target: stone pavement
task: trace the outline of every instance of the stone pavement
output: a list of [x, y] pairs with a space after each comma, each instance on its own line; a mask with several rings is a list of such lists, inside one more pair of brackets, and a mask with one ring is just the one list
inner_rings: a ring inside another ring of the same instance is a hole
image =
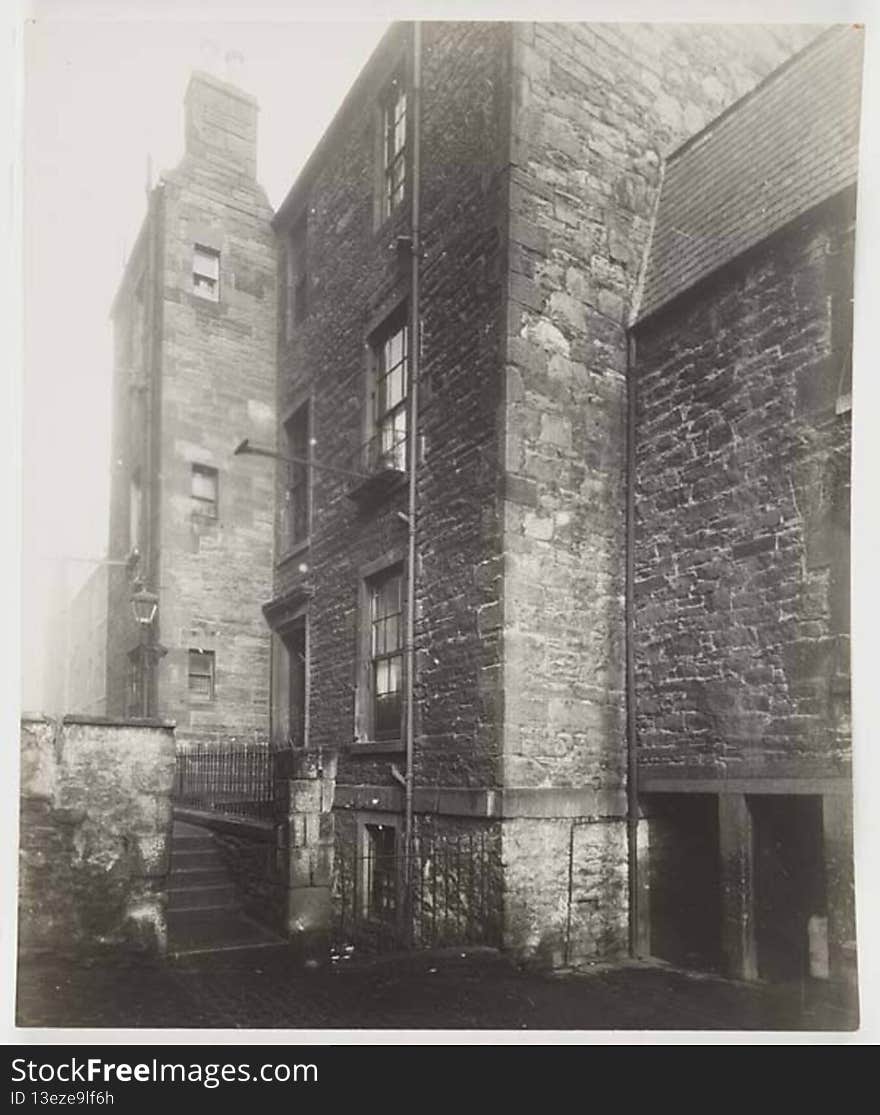
[[36, 957], [20, 962], [17, 993], [18, 1026], [113, 1028], [337, 1029], [650, 1030], [852, 1030], [858, 1026], [854, 1010], [810, 989], [738, 983], [684, 972], [659, 964], [600, 965], [578, 972], [547, 974], [523, 971], [493, 950], [465, 949], [364, 960], [351, 957], [319, 970], [307, 970], [289, 947], [246, 950], [160, 962], [106, 955], [76, 962]]

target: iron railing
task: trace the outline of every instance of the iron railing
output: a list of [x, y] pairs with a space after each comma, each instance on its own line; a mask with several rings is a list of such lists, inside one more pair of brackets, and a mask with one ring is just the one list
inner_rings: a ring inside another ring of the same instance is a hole
[[177, 753], [173, 798], [174, 804], [206, 811], [270, 820], [274, 812], [275, 753], [267, 744], [189, 744]]
[[501, 868], [500, 850], [487, 831], [450, 835], [432, 833], [415, 837], [407, 888], [401, 851], [379, 852], [369, 847], [369, 837], [359, 843], [337, 836], [334, 861], [333, 905], [334, 909], [333, 942], [335, 955], [342, 957], [348, 951], [388, 951], [405, 948], [431, 948], [449, 945], [477, 945], [500, 946], [502, 921]]

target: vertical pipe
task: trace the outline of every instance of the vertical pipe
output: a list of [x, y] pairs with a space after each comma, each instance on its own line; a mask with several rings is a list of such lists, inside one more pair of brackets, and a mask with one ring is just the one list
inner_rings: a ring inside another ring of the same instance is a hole
[[635, 365], [636, 346], [634, 336], [630, 332], [627, 337], [627, 374], [626, 379], [627, 401], [626, 468], [625, 610], [625, 684], [627, 763], [627, 834], [629, 910], [629, 952], [634, 958], [638, 953], [639, 928], [638, 829], [638, 776], [635, 707], [634, 624], [634, 561], [635, 493], [636, 378]]
[[404, 858], [407, 931], [411, 930], [412, 851], [413, 837], [413, 765], [415, 720], [414, 711], [414, 687], [415, 652], [414, 643], [416, 559], [416, 522], [418, 441], [417, 436], [420, 343], [419, 266], [421, 252], [420, 237], [420, 136], [421, 32], [419, 21], [413, 23], [412, 139], [411, 276], [410, 305], [410, 368], [407, 454], [408, 460], [408, 525], [406, 631], [406, 701], [405, 840]]

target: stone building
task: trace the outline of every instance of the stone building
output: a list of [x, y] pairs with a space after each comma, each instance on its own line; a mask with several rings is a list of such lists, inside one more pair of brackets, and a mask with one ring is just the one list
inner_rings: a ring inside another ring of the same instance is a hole
[[645, 819], [643, 946], [663, 957], [717, 964], [742, 977], [796, 978], [805, 971], [844, 975], [854, 958], [849, 676], [849, 519], [852, 308], [860, 82], [861, 33], [847, 26], [826, 34], [668, 157], [632, 335], [631, 400], [634, 437], [634, 702], [639, 798]]
[[[760, 27], [438, 23], [394, 26], [379, 45], [273, 220], [279, 243], [278, 415], [280, 456], [274, 590], [264, 612], [273, 632], [273, 738], [320, 767], [336, 756], [335, 815], [339, 844], [354, 848], [361, 912], [381, 915], [400, 860], [420, 846], [482, 849], [481, 893], [491, 893], [501, 943], [554, 964], [641, 949], [748, 975], [773, 971], [773, 913], [762, 895], [793, 853], [769, 866], [777, 838], [790, 850], [809, 832], [803, 887], [823, 873], [841, 920], [835, 940], [851, 939], [849, 855], [844, 595], [848, 424], [838, 379], [847, 343], [860, 31]], [[813, 941], [819, 967], [826, 901], [808, 897], [786, 929]], [[266, 460], [240, 459], [241, 475], [256, 487], [272, 482]]]
[[[269, 703], [269, 641], [260, 606], [272, 589], [273, 501], [271, 478], [229, 467], [237, 438], [249, 434], [273, 441], [275, 417], [276, 256], [269, 203], [256, 178], [257, 105], [252, 97], [208, 74], [193, 74], [185, 101], [185, 155], [149, 192], [148, 209], [113, 306], [115, 361], [108, 592], [106, 711], [110, 716], [155, 715], [176, 722], [178, 743], [196, 740], [267, 740]], [[159, 599], [153, 624], [141, 630], [135, 622], [129, 599], [137, 582]]]

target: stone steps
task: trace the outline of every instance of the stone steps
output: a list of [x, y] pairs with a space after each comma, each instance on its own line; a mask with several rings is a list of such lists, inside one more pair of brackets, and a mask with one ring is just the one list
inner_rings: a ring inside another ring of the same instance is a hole
[[241, 909], [234, 885], [230, 879], [212, 833], [195, 825], [176, 821], [173, 829], [168, 915], [168, 954], [173, 957], [251, 948], [286, 947], [287, 941], [250, 918]]

